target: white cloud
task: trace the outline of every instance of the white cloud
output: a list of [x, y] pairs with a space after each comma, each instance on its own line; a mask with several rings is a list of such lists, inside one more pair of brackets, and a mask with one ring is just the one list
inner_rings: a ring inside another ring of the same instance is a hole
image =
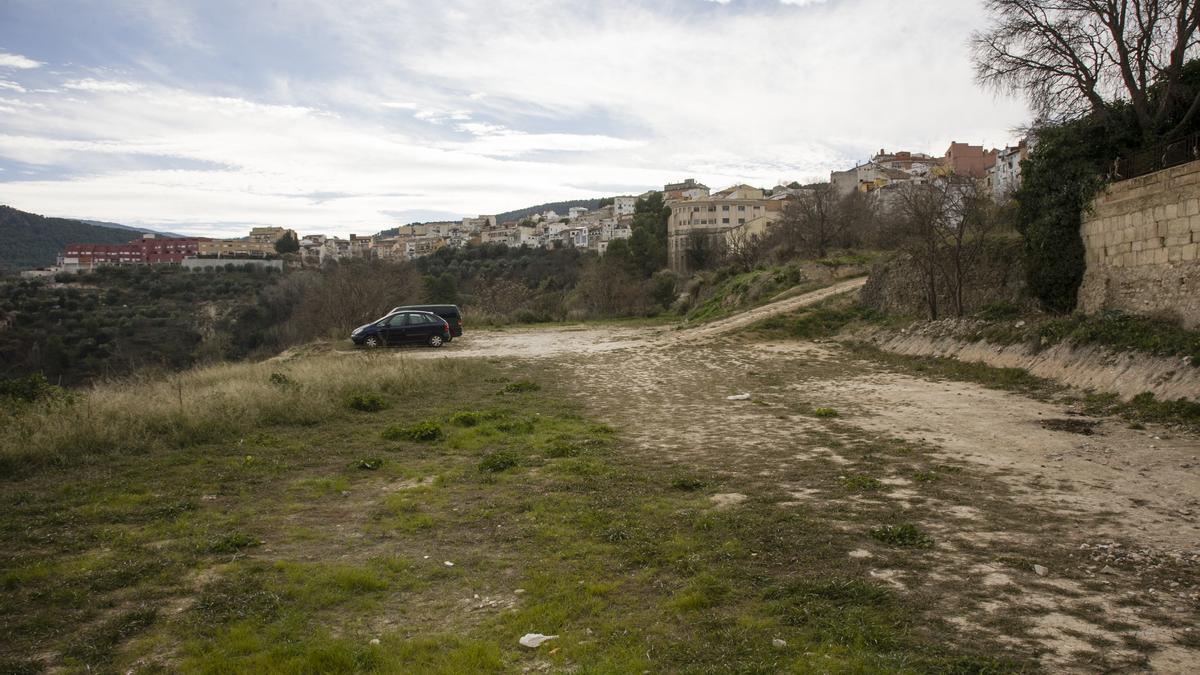
[[92, 92], [115, 93], [130, 93], [136, 91], [140, 88], [139, 85], [127, 82], [98, 80], [89, 78], [65, 82], [62, 86], [67, 89]]
[[[162, 25], [162, 38], [197, 46], [205, 64], [237, 62], [238, 70], [188, 72], [165, 52], [154, 70], [113, 63], [87, 63], [59, 76], [71, 96], [54, 96], [0, 79], [14, 93], [0, 122], [0, 158], [63, 172], [65, 177], [0, 183], [0, 201], [47, 213], [137, 223], [168, 223], [175, 231], [198, 231], [212, 222], [271, 222], [331, 233], [364, 232], [394, 225], [396, 214], [497, 212], [550, 200], [597, 196], [604, 186], [650, 187], [693, 175], [710, 185], [819, 179], [883, 147], [940, 153], [951, 140], [1006, 144], [1010, 129], [1028, 118], [1024, 105], [997, 100], [975, 88], [964, 41], [971, 28], [982, 24], [981, 2], [906, 0], [735, 2], [679, 11], [681, 0], [664, 4], [629, 0], [609, 3], [479, 0], [384, 0], [351, 4], [296, 0], [286, 13], [248, 5], [237, 18], [261, 32], [259, 50], [210, 30], [201, 9], [146, 16]], [[288, 71], [274, 59], [279, 47], [302, 34], [320, 64]], [[133, 14], [145, 0], [122, 0]], [[254, 86], [234, 84], [243, 69]]]
[[40, 62], [21, 55], [0, 51], [0, 68], [19, 69], [34, 69], [44, 65]]

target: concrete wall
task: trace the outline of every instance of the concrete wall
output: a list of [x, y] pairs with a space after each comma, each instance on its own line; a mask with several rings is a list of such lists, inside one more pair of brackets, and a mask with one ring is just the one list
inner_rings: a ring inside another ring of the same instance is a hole
[[1152, 315], [1165, 315], [1177, 318], [1189, 329], [1200, 328], [1200, 160], [1137, 178], [1115, 183], [1095, 199], [1092, 212], [1085, 215], [1081, 233], [1084, 240], [1087, 266], [1079, 296], [1078, 309], [1088, 313], [1109, 309]]

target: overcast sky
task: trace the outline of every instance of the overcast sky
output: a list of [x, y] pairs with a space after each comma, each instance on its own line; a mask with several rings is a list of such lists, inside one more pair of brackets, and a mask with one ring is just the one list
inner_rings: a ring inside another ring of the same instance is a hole
[[998, 97], [974, 85], [965, 40], [986, 21], [979, 0], [625, 0], [582, 1], [504, 0], [180, 0], [0, 0], [0, 203], [47, 215], [106, 220], [197, 234], [243, 234], [248, 224], [270, 223], [330, 234], [369, 233], [400, 223], [499, 212], [548, 201], [639, 192], [693, 176], [717, 189], [741, 181], [768, 187], [781, 181], [827, 179], [829, 170], [851, 167], [881, 148], [942, 153], [952, 139], [1003, 147], [1030, 115], [1023, 102]]

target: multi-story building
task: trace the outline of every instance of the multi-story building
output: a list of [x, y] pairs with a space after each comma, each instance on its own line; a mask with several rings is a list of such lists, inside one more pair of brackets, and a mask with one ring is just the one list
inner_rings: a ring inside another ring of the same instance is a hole
[[952, 142], [946, 152], [942, 163], [955, 174], [980, 179], [985, 178], [990, 167], [995, 164], [998, 150], [986, 150], [981, 146], [975, 146], [964, 143]]
[[634, 215], [637, 198], [632, 196], [619, 196], [614, 198], [614, 212], [618, 217], [625, 216], [630, 216]]
[[986, 184], [996, 202], [1006, 202], [1021, 185], [1021, 162], [1028, 158], [1033, 146], [1033, 141], [1031, 137], [1020, 141], [1016, 147], [1010, 147], [997, 151], [996, 160], [992, 167], [988, 169], [986, 177]]
[[198, 257], [237, 258], [264, 258], [276, 255], [275, 240], [269, 242], [262, 239], [255, 241], [248, 239], [219, 239], [205, 240], [199, 244], [197, 253]]
[[723, 243], [727, 232], [760, 219], [765, 224], [781, 219], [785, 201], [766, 199], [762, 190], [745, 185], [738, 185], [701, 199], [682, 199], [669, 202], [671, 212], [668, 221], [668, 263], [671, 270], [680, 273], [690, 272], [686, 253], [695, 238], [704, 240], [699, 244], [716, 247]]
[[276, 242], [288, 232], [285, 228], [273, 226], [267, 226], [265, 227], [256, 227], [252, 228], [249, 234], [248, 239], [252, 242], [264, 244], [269, 244], [273, 247]]
[[86, 270], [105, 265], [155, 264], [180, 264], [185, 258], [197, 256], [199, 250], [208, 240], [204, 238], [190, 238], [158, 237], [152, 234], [146, 234], [139, 239], [123, 244], [68, 244], [58, 257], [58, 266], [66, 271]]
[[705, 198], [709, 196], [709, 188], [692, 178], [689, 178], [679, 183], [665, 185], [663, 190], [664, 194], [664, 201], [669, 201]]

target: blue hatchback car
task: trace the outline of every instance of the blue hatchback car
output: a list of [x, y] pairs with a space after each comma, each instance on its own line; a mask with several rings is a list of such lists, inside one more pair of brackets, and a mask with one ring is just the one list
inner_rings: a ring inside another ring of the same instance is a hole
[[391, 313], [381, 319], [357, 328], [351, 333], [351, 340], [357, 345], [369, 347], [391, 346], [407, 344], [426, 344], [432, 347], [440, 347], [451, 339], [450, 327], [446, 320], [430, 312], [405, 310]]

